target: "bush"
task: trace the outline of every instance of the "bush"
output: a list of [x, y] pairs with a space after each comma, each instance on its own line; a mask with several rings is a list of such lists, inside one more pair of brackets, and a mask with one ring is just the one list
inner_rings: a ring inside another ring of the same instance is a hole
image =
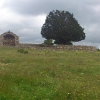
[[28, 51], [24, 51], [24, 54], [28, 54]]
[[100, 49], [97, 49], [97, 51], [100, 51]]
[[23, 48], [21, 48], [17, 50], [19, 51], [18, 52], [26, 54], [28, 54], [28, 51]]
[[24, 49], [22, 48], [17, 50], [19, 51], [17, 52], [24, 53]]
[[44, 44], [49, 45], [53, 45], [52, 41], [53, 43], [52, 39], [46, 39], [48, 40], [44, 40]]

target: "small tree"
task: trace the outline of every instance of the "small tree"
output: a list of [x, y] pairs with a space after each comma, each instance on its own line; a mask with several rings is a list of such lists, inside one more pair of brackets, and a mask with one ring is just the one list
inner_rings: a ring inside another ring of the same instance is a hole
[[55, 40], [55, 43], [58, 44], [67, 44], [71, 43], [71, 41], [75, 42], [80, 41], [84, 39], [85, 39], [85, 33], [83, 32], [84, 30], [84, 28], [83, 28], [79, 25], [77, 20], [73, 17], [73, 14], [68, 13], [70, 12], [65, 11], [61, 11], [55, 10], [57, 11], [51, 11], [47, 17], [45, 21], [45, 22], [42, 27], [41, 32], [42, 37], [46, 38], [47, 39], [51, 39]]
[[51, 45], [53, 45], [52, 40], [53, 39], [46, 39], [48, 40], [44, 40], [44, 44]]

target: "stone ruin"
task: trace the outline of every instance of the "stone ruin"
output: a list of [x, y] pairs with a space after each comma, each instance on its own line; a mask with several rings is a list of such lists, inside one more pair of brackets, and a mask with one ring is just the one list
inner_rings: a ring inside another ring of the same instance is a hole
[[8, 31], [0, 35], [0, 45], [3, 46], [15, 46], [19, 45], [19, 37], [12, 32]]

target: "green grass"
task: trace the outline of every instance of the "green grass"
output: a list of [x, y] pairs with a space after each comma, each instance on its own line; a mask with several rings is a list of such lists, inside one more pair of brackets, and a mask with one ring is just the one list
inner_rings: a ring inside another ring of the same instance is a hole
[[40, 50], [28, 49], [30, 50], [25, 49], [28, 51], [28, 54], [20, 53], [17, 49], [13, 48], [0, 48], [0, 100], [100, 100], [100, 53], [99, 51], [95, 52], [75, 51], [56, 51]]

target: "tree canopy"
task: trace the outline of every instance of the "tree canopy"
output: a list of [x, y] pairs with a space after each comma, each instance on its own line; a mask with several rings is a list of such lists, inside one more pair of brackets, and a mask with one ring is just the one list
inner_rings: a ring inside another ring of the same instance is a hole
[[41, 29], [41, 33], [42, 37], [46, 38], [47, 39], [51, 39], [55, 40], [55, 43], [58, 44], [70, 44], [68, 43], [72, 41], [75, 42], [80, 41], [85, 39], [85, 37], [84, 28], [83, 28], [79, 25], [77, 20], [73, 17], [73, 14], [71, 14], [67, 11], [60, 11], [58, 10], [54, 11], [55, 10], [51, 11], [47, 17], [46, 18], [45, 22], [42, 27]]

